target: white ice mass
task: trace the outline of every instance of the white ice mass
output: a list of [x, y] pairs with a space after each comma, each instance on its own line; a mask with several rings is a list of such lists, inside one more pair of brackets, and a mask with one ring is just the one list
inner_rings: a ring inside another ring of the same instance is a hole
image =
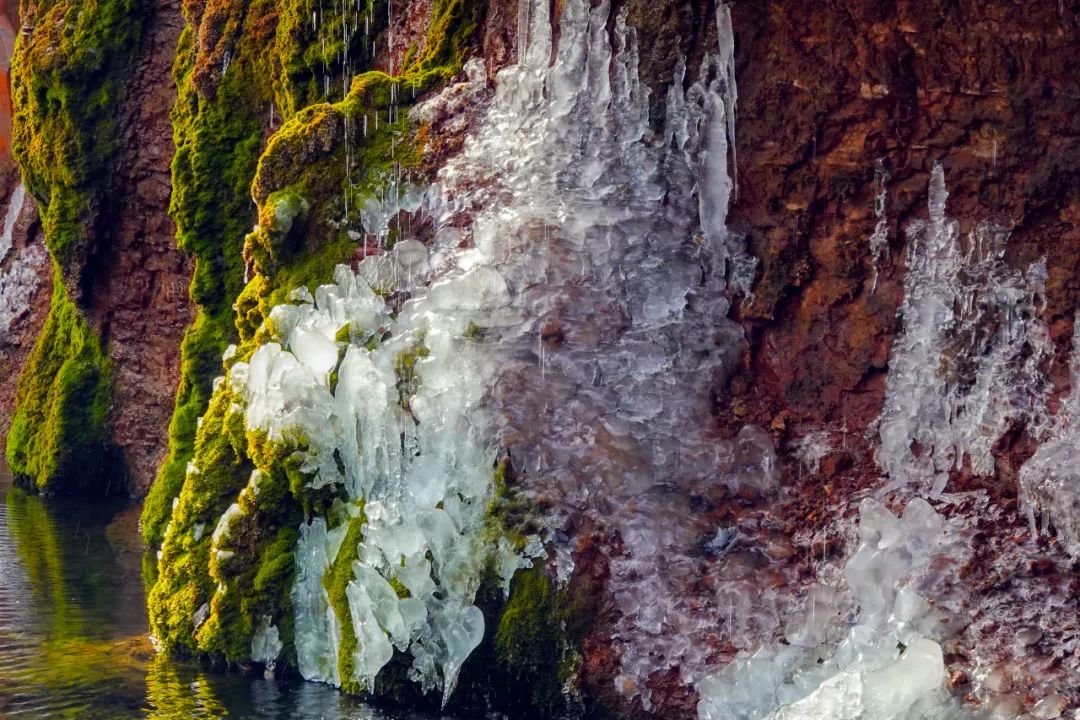
[[701, 697], [697, 713], [701, 720], [919, 720], [968, 717], [944, 689], [946, 676], [941, 645], [947, 623], [918, 591], [932, 579], [937, 563], [955, 553], [953, 532], [924, 499], [911, 500], [899, 518], [875, 500], [866, 499], [860, 507], [858, 548], [844, 568], [843, 577], [811, 589], [805, 610], [788, 618], [785, 644], [767, 646], [745, 654], [719, 672], [705, 677], [696, 685]]

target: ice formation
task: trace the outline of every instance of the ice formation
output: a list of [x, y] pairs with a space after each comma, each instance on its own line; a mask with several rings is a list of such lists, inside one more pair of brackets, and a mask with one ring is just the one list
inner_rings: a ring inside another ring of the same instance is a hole
[[[506, 308], [506, 285], [495, 270], [483, 265], [446, 274], [407, 302], [395, 319], [359, 273], [339, 265], [334, 284], [295, 294], [296, 304], [277, 306], [269, 315], [273, 330], [283, 342], [263, 345], [245, 362], [232, 366], [228, 382], [245, 403], [247, 428], [264, 431], [271, 441], [295, 446], [310, 487], [343, 486], [352, 502], [364, 501], [365, 524], [347, 595], [353, 627], [360, 641], [354, 657], [356, 680], [369, 687], [396, 648], [413, 656], [413, 679], [450, 695], [462, 663], [483, 637], [483, 617], [473, 603], [486, 558], [497, 551], [484, 537], [486, 508], [491, 498], [496, 451], [492, 423], [480, 401], [490, 383], [491, 361], [481, 345], [465, 337], [472, 324], [490, 325]], [[307, 678], [340, 685], [337, 662], [341, 631], [323, 585], [323, 577], [340, 550], [349, 517], [316, 518], [302, 526], [297, 552], [299, 572], [292, 595], [296, 616], [297, 652], [301, 673]], [[233, 508], [223, 516], [213, 538], [227, 534]], [[391, 580], [408, 588], [409, 597], [399, 599]]]
[[699, 720], [919, 720], [969, 717], [944, 688], [946, 676], [941, 643], [952, 627], [945, 612], [935, 607], [922, 594], [951, 581], [943, 574], [961, 552], [960, 534], [946, 523], [924, 499], [911, 500], [899, 518], [875, 500], [866, 499], [860, 507], [857, 550], [844, 567], [843, 576], [811, 588], [803, 612], [791, 615], [786, 622], [786, 643], [766, 646], [743, 654], [731, 664], [697, 683]]
[[4, 260], [13, 246], [13, 236], [15, 224], [23, 208], [25, 197], [25, 186], [20, 182], [12, 192], [4, 219], [2, 230], [0, 230], [0, 261]]
[[21, 250], [15, 249], [13, 241], [15, 225], [24, 206], [26, 196], [24, 186], [20, 183], [13, 190], [0, 232], [0, 347], [5, 343], [5, 339], [13, 323], [28, 310], [30, 297], [40, 285], [39, 278], [49, 259], [45, 249], [36, 243]]
[[[386, 219], [418, 209], [434, 224], [434, 240], [426, 245], [404, 234], [387, 252], [365, 258], [355, 272], [339, 266], [333, 284], [297, 292], [269, 315], [273, 341], [232, 366], [227, 383], [243, 401], [247, 426], [297, 450], [310, 487], [341, 485], [366, 518], [347, 598], [357, 644], [354, 681], [369, 683], [397, 649], [411, 655], [413, 679], [449, 695], [462, 664], [483, 636], [483, 618], [472, 603], [485, 559], [496, 558], [505, 591], [514, 572], [548, 551], [563, 582], [573, 571], [567, 527], [582, 517], [619, 535], [627, 552], [612, 559], [611, 591], [621, 616], [616, 629], [624, 692], [650, 704], [645, 680], [654, 673], [679, 666], [689, 683], [705, 665], [706, 642], [745, 587], [727, 586], [721, 594], [693, 582], [700, 572], [693, 553], [704, 533], [690, 509], [695, 496], [717, 485], [768, 495], [777, 492], [774, 446], [767, 431], [750, 426], [728, 441], [709, 436], [711, 395], [735, 365], [745, 342], [738, 324], [727, 320], [731, 291], [747, 293], [756, 263], [726, 226], [727, 206], [733, 194], [735, 86], [730, 11], [720, 5], [720, 52], [705, 56], [696, 79], [687, 82], [684, 62], [676, 70], [661, 133], [649, 128], [648, 89], [638, 81], [637, 38], [623, 11], [611, 18], [610, 3], [569, 0], [563, 5], [558, 45], [553, 51], [551, 5], [545, 0], [521, 0], [520, 62], [502, 70], [458, 157], [449, 160], [430, 187], [396, 186], [362, 206], [365, 238], [386, 246]], [[313, 518], [301, 528], [294, 599], [299, 666], [304, 677], [336, 684], [341, 631], [321, 581], [343, 543], [345, 517]], [[535, 538], [522, 553], [485, 535], [484, 514], [493, 489], [493, 462], [508, 453], [520, 487], [546, 496], [552, 505], [544, 546]], [[477, 92], [477, 72], [414, 110], [416, 118], [439, 116], [441, 106]], [[407, 299], [391, 308], [382, 299], [389, 293]]]
[[904, 327], [893, 348], [885, 404], [880, 420], [878, 461], [895, 485], [932, 478], [935, 491], [944, 490], [948, 472], [968, 462], [973, 473], [984, 475], [993, 471], [992, 447], [1012, 422], [1025, 425], [1033, 436], [1040, 437], [1049, 385], [1039, 365], [1053, 355], [1049, 334], [1040, 316], [1046, 273], [1045, 260], [1034, 264], [1023, 272], [1010, 270], [1003, 259], [1009, 233], [989, 223], [980, 223], [967, 238], [961, 238], [957, 222], [945, 214], [947, 194], [943, 167], [939, 164], [932, 170], [929, 194], [929, 220], [910, 227], [904, 300], [900, 310]]
[[[508, 449], [522, 484], [552, 501], [551, 540], [560, 579], [572, 572], [563, 526], [577, 513], [619, 535], [627, 552], [613, 559], [609, 588], [621, 615], [614, 632], [622, 670], [616, 686], [649, 706], [648, 676], [679, 666], [689, 676], [704, 664], [707, 637], [728, 612], [727, 598], [690, 581], [701, 573], [693, 557], [703, 533], [691, 513], [692, 496], [720, 483], [767, 492], [775, 491], [774, 449], [767, 432], [749, 427], [729, 443], [705, 434], [711, 423], [708, 398], [734, 366], [743, 345], [741, 328], [728, 320], [728, 288], [747, 292], [756, 264], [726, 225], [727, 206], [735, 188], [731, 177], [735, 97], [730, 20], [726, 6], [719, 10], [721, 51], [705, 58], [697, 78], [687, 82], [685, 65], [676, 67], [660, 134], [649, 130], [648, 89], [638, 81], [637, 35], [619, 12], [609, 33], [610, 3], [566, 2], [554, 53], [549, 2], [521, 4], [519, 63], [501, 72], [489, 110], [461, 153], [441, 171], [432, 210], [438, 228], [457, 228], [505, 278], [516, 320], [484, 328], [484, 340], [496, 343], [499, 366], [488, 403], [500, 421], [500, 445]], [[433, 268], [446, 261], [446, 250], [433, 248]]]
[[1080, 321], [1074, 328], [1071, 364], [1071, 390], [1058, 412], [1050, 437], [1022, 467], [1020, 473], [1021, 498], [1033, 509], [1045, 515], [1055, 527], [1059, 540], [1067, 553], [1080, 561]]
[[251, 648], [251, 660], [265, 664], [269, 669], [273, 668], [283, 648], [278, 629], [272, 624], [270, 616], [264, 616], [261, 620], [252, 639]]
[[875, 228], [869, 240], [872, 264], [871, 271], [871, 293], [876, 290], [882, 265], [888, 250], [889, 232], [888, 234], [889, 223], [887, 213], [888, 190], [887, 186], [891, 176], [882, 164], [875, 169], [875, 186], [876, 192], [874, 202]]

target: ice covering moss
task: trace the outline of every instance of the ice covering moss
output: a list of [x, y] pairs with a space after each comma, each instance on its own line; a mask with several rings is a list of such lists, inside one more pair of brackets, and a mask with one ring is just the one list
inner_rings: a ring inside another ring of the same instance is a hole
[[[418, 170], [424, 141], [405, 101], [456, 75], [486, 4], [438, 0], [426, 41], [396, 76], [360, 70], [324, 79], [319, 67], [326, 58], [301, 48], [335, 23], [333, 12], [318, 19], [309, 33], [310, 9], [300, 0], [282, 4], [275, 39], [268, 45], [276, 126], [250, 180], [259, 224], [245, 237], [243, 255], [220, 259], [223, 179], [235, 166], [206, 167], [203, 186], [192, 171], [210, 146], [196, 147], [217, 113], [226, 128], [233, 127], [227, 105], [231, 69], [218, 72], [188, 28], [177, 73], [183, 85], [177, 112], [179, 198], [174, 209], [183, 239], [200, 260], [192, 295], [207, 307], [221, 285], [245, 271], [247, 284], [234, 292], [238, 346], [225, 352], [226, 377], [216, 383], [206, 415], [180, 414], [166, 484], [143, 528], [163, 536], [160, 574], [151, 597], [153, 629], [165, 648], [237, 662], [273, 654], [273, 662], [295, 664], [303, 675], [359, 691], [401, 686], [405, 668], [420, 690], [450, 695], [465, 659], [484, 637], [483, 613], [472, 603], [491, 566], [511, 574], [529, 563], [520, 559], [525, 535], [501, 535], [491, 517], [497, 450], [483, 431], [462, 434], [464, 417], [475, 398], [454, 396], [442, 372], [467, 372], [467, 357], [480, 357], [479, 337], [464, 330], [491, 321], [475, 314], [459, 328], [449, 289], [431, 308], [454, 316], [453, 326], [429, 334], [414, 317], [404, 320], [384, 299], [393, 292], [383, 265], [400, 262], [403, 278], [421, 278], [427, 252], [421, 243], [394, 235], [386, 218], [417, 211], [423, 188], [411, 189], [409, 176]], [[229, 340], [216, 314], [196, 325], [203, 363], [177, 407], [193, 410], [221, 366], [211, 351]], [[357, 273], [336, 264], [352, 260], [365, 234], [393, 253]], [[222, 6], [224, 47], [236, 42], [232, 63], [242, 62], [248, 30], [236, 31], [237, 14]], [[490, 273], [480, 272], [459, 284], [464, 295], [492, 293]], [[266, 603], [246, 597], [262, 578], [272, 590]], [[263, 507], [249, 500], [269, 492], [280, 499]], [[455, 357], [444, 345], [459, 342], [472, 350]], [[401, 453], [402, 433], [418, 454]], [[432, 430], [428, 439], [415, 429], [416, 422]], [[437, 358], [429, 355], [431, 341], [440, 344]], [[360, 46], [348, 39], [337, 51]], [[343, 93], [325, 92], [336, 81]], [[292, 552], [283, 550], [290, 529]]]

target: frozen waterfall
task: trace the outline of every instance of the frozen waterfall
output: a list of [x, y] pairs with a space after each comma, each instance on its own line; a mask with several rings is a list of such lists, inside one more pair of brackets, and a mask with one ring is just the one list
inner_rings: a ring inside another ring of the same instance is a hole
[[[648, 90], [638, 79], [637, 37], [621, 12], [609, 33], [610, 3], [566, 2], [556, 51], [547, 1], [527, 0], [520, 4], [520, 62], [503, 70], [463, 149], [426, 189], [402, 188], [365, 206], [365, 223], [377, 234], [387, 213], [418, 208], [435, 223], [435, 240], [429, 247], [405, 237], [389, 252], [364, 259], [356, 272], [339, 267], [333, 285], [298, 292], [270, 315], [276, 342], [261, 346], [247, 363], [234, 364], [228, 380], [246, 403], [246, 422], [280, 443], [303, 438], [307, 448], [300, 463], [312, 487], [340, 483], [354, 501], [363, 500], [366, 522], [348, 598], [358, 644], [355, 679], [369, 684], [396, 648], [411, 655], [415, 680], [450, 694], [458, 669], [483, 635], [483, 619], [473, 603], [484, 558], [497, 553], [507, 578], [541, 552], [538, 538], [521, 553], [485, 544], [483, 512], [492, 494], [493, 462], [506, 452], [524, 489], [552, 498], [556, 508], [545, 537], [563, 581], [573, 570], [561, 523], [580, 513], [621, 536], [629, 552], [615, 561], [612, 591], [623, 614], [617, 632], [628, 690], [649, 702], [643, 679], [664, 667], [700, 667], [704, 657], [692, 638], [723, 615], [714, 597], [697, 597], [708, 618], [692, 629], [684, 586], [697, 569], [683, 559], [701, 531], [687, 517], [692, 492], [717, 481], [767, 488], [773, 483], [773, 449], [767, 435], [750, 427], [733, 442], [708, 437], [710, 392], [729, 374], [743, 346], [741, 328], [727, 320], [729, 284], [748, 289], [755, 265], [725, 223], [732, 182], [735, 92], [730, 14], [719, 9], [720, 51], [705, 58], [697, 79], [684, 84], [685, 64], [676, 69], [661, 134], [648, 124]], [[340, 632], [321, 581], [343, 542], [341, 526], [318, 517], [301, 529], [301, 570], [293, 593], [302, 674], [334, 684]], [[475, 90], [475, 68], [469, 67], [470, 88], [454, 86], [414, 110], [417, 116], [439, 115], [439, 107]], [[391, 309], [382, 299], [387, 292], [408, 293], [399, 309]], [[687, 636], [673, 638], [662, 628], [670, 622], [687, 626]], [[390, 582], [407, 586], [410, 597], [399, 599]], [[267, 627], [255, 645], [274, 647]], [[402, 358], [410, 369], [402, 390]]]

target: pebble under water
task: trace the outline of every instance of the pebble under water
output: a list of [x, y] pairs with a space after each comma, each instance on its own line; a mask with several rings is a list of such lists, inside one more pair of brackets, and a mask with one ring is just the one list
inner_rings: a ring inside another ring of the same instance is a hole
[[264, 678], [261, 674], [218, 673], [156, 654], [149, 641], [142, 572], [144, 551], [137, 527], [138, 507], [126, 500], [100, 504], [44, 504], [41, 499], [14, 487], [8, 469], [0, 464], [0, 718], [66, 719], [91, 720], [221, 718], [340, 720], [434, 720], [426, 715], [380, 711], [326, 685]]

